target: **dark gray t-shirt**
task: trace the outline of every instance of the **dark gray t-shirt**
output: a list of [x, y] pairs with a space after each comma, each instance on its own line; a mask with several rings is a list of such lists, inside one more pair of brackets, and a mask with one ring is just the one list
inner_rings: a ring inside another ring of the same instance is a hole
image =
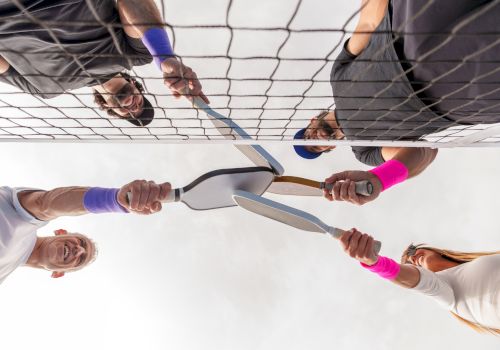
[[[431, 57], [429, 62], [415, 66], [409, 74], [404, 71], [412, 66], [412, 61], [406, 62], [406, 51], [415, 53], [414, 58], [419, 58], [423, 53], [422, 49], [437, 44], [432, 36], [424, 40], [422, 35], [409, 35], [394, 41], [391, 23], [392, 14], [389, 10], [372, 36], [368, 45], [359, 56], [354, 56], [347, 51], [345, 47], [338, 57], [332, 69], [331, 79], [337, 119], [348, 140], [417, 140], [426, 135], [438, 132], [455, 125], [500, 122], [500, 113], [485, 113], [471, 118], [471, 108], [456, 109], [457, 101], [463, 105], [463, 101], [450, 99], [440, 102], [440, 97], [445, 96], [458, 85], [445, 80], [446, 84], [430, 84], [432, 89], [416, 94], [416, 91], [440, 74], [450, 71], [450, 62], [442, 62], [437, 58]], [[357, 159], [369, 165], [378, 165], [384, 162], [380, 147], [352, 147]], [[410, 18], [420, 7], [410, 9], [407, 1], [393, 0], [394, 15], [399, 25]], [[449, 57], [461, 58], [460, 49], [461, 41], [453, 39], [453, 52], [449, 52]], [[469, 99], [473, 99], [478, 86], [474, 86], [463, 92]], [[471, 15], [470, 6], [466, 6], [465, 1], [458, 1], [465, 2], [461, 6], [462, 16]], [[421, 26], [428, 22], [439, 23], [440, 19], [435, 17], [427, 17]], [[489, 101], [482, 100], [477, 102], [490, 104], [495, 103], [494, 99]], [[473, 107], [476, 111], [483, 107], [478, 104]], [[447, 0], [446, 6], [453, 6], [453, 2]], [[406, 31], [417, 31], [413, 26]], [[477, 1], [478, 6], [486, 1]], [[420, 32], [426, 32], [425, 28], [420, 28]], [[484, 69], [492, 68], [483, 64]], [[484, 85], [490, 89], [492, 84]], [[454, 22], [447, 24], [448, 29]], [[458, 79], [456, 75], [449, 79]]]
[[[120, 19], [113, 0], [21, 0], [29, 15], [22, 14], [20, 9], [9, 0], [0, 0], [0, 53], [12, 67], [0, 77], [0, 81], [16, 86], [26, 92], [46, 98], [54, 97], [66, 91], [105, 82], [118, 73], [137, 65], [142, 65], [152, 62], [152, 57], [140, 40], [128, 37], [119, 25]], [[114, 25], [105, 28], [100, 21]], [[97, 20], [92, 11], [92, 6], [99, 18]], [[42, 24], [43, 20], [56, 22]]]

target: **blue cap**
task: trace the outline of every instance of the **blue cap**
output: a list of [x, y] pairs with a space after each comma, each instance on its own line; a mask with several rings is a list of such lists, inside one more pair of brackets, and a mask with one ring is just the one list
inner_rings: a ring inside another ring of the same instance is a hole
[[[301, 145], [293, 145], [294, 149], [297, 154], [301, 157], [305, 159], [314, 159], [318, 157], [323, 153], [321, 152], [312, 152], [306, 149], [306, 147]], [[295, 134], [294, 139], [304, 139], [304, 135], [306, 130], [306, 128], [304, 128], [300, 130]]]

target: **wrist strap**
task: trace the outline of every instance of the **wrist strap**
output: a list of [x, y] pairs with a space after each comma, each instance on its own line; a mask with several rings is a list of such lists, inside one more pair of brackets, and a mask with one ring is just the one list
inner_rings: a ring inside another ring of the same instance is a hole
[[405, 181], [408, 177], [408, 170], [402, 162], [392, 159], [375, 168], [370, 170], [369, 171], [378, 177], [381, 183], [383, 191], [401, 182]]
[[400, 271], [400, 265], [395, 261], [389, 258], [380, 255], [377, 261], [374, 265], [367, 265], [361, 262], [361, 266], [362, 266], [368, 270], [377, 274], [381, 277], [386, 279], [393, 280], [397, 277]]
[[92, 187], [84, 194], [83, 203], [84, 207], [88, 212], [97, 214], [102, 213], [118, 212], [123, 213], [129, 213], [124, 207], [120, 205], [117, 199], [117, 195], [120, 189]]
[[146, 31], [141, 39], [143, 43], [146, 47], [153, 57], [155, 63], [161, 70], [161, 63], [168, 58], [175, 56], [172, 48], [166, 31], [162, 28], [151, 28]]

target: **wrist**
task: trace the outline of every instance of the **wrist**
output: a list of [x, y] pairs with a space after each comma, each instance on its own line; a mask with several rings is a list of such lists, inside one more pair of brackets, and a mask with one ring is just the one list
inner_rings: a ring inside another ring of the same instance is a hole
[[383, 256], [379, 256], [375, 264], [371, 265], [368, 265], [361, 262], [361, 266], [385, 279], [393, 280], [396, 279], [399, 274], [400, 269], [400, 265], [398, 263], [391, 259]]
[[171, 57], [175, 56], [174, 52], [171, 45], [167, 32], [162, 28], [154, 27], [156, 28], [151, 28], [146, 31], [141, 39], [143, 43], [153, 57], [155, 64], [161, 69], [162, 62]]
[[120, 213], [129, 213], [118, 201], [117, 196], [120, 189], [112, 188], [108, 188], [90, 187], [85, 193], [83, 199], [83, 205], [88, 212], [96, 214], [103, 213], [119, 212]]
[[393, 186], [406, 180], [408, 177], [409, 172], [405, 165], [401, 161], [394, 159], [392, 159], [379, 166], [368, 171], [373, 174], [377, 177], [380, 182], [382, 191], [383, 191]]

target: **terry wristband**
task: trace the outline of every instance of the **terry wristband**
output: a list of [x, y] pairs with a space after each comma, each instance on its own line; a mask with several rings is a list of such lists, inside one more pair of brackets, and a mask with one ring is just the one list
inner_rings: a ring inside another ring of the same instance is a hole
[[397, 277], [400, 271], [400, 265], [395, 261], [389, 258], [383, 256], [379, 256], [378, 261], [373, 265], [367, 265], [361, 262], [361, 266], [362, 266], [372, 272], [376, 273], [381, 277], [386, 279], [393, 280]]
[[408, 177], [408, 170], [404, 164], [398, 160], [392, 159], [373, 169], [368, 171], [372, 173], [378, 177], [381, 183], [382, 187], [382, 191], [387, 189], [401, 182], [405, 181]]
[[155, 63], [161, 70], [161, 63], [165, 60], [170, 57], [175, 56], [168, 37], [167, 33], [164, 29], [160, 28], [151, 28], [146, 31], [143, 36], [141, 40], [153, 57]]
[[117, 196], [119, 189], [107, 188], [91, 187], [84, 195], [83, 204], [85, 208], [88, 212], [97, 214], [102, 213], [118, 212], [125, 213], [129, 213], [126, 209], [118, 203]]

